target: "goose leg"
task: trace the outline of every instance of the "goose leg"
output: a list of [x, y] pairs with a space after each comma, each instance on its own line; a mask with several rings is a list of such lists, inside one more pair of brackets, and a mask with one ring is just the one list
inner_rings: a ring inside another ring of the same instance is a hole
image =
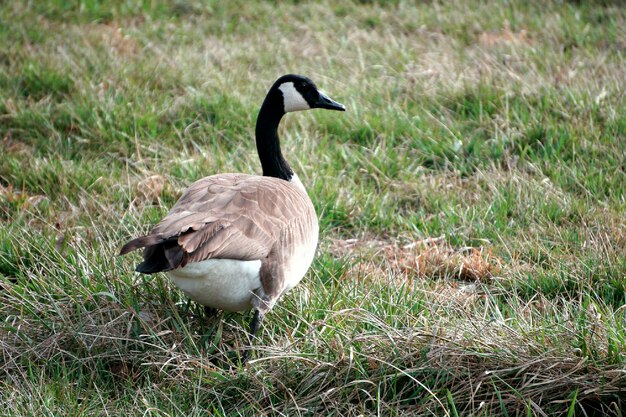
[[208, 307], [209, 306], [204, 306], [204, 309], [205, 317], [208, 318], [212, 317], [216, 315], [218, 311], [216, 308]]
[[249, 359], [250, 353], [256, 334], [260, 328], [264, 317], [264, 313], [261, 313], [259, 309], [255, 309], [254, 315], [250, 323], [250, 328], [248, 336], [249, 340], [249, 347], [244, 350], [241, 361], [242, 365], [245, 365]]
[[264, 317], [264, 314], [261, 314], [260, 310], [256, 309], [253, 317], [250, 323], [250, 328], [249, 332], [250, 340], [250, 344], [252, 344], [253, 340], [261, 325], [262, 321]]

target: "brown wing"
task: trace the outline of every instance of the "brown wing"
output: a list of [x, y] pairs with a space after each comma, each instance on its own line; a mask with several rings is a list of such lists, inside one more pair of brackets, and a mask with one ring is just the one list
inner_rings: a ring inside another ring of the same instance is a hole
[[221, 174], [201, 179], [191, 185], [168, 214], [149, 234], [130, 241], [121, 249], [121, 255], [144, 246], [144, 262], [138, 266], [137, 271], [149, 273], [157, 272], [212, 258], [221, 258], [245, 260], [263, 259], [267, 256], [284, 228], [298, 218], [316, 216], [308, 196], [292, 184], [281, 179], [241, 174]]

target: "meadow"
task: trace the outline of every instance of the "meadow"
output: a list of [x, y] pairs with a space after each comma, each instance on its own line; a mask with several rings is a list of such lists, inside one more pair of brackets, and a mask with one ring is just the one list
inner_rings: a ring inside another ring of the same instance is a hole
[[[310, 2], [163, 0], [0, 1], [0, 405], [5, 416], [320, 416], [622, 416], [626, 407], [626, 12], [621, 1], [333, 1]], [[169, 283], [165, 275], [144, 276], [133, 272], [140, 255], [117, 257], [122, 243], [150, 229], [195, 179], [218, 172], [261, 173], [253, 138], [257, 110], [273, 80], [285, 73], [305, 74], [348, 109], [345, 113], [314, 111], [285, 116], [280, 132], [283, 152], [307, 188], [320, 219], [320, 242], [316, 259], [302, 283], [282, 299], [266, 319], [248, 366], [238, 365], [238, 351], [246, 345], [247, 314], [222, 314], [211, 318]]]

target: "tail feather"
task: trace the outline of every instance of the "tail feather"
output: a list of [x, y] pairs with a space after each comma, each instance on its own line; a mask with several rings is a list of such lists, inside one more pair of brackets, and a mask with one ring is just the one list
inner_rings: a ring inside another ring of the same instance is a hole
[[138, 272], [149, 274], [160, 272], [168, 271], [177, 267], [184, 263], [184, 252], [177, 242], [178, 238], [176, 235], [169, 238], [165, 238], [161, 235], [148, 235], [139, 237], [128, 242], [121, 248], [120, 255], [124, 255], [137, 249], [144, 248], [143, 256], [144, 260], [134, 269]]
[[141, 248], [151, 246], [165, 241], [161, 235], [148, 235], [136, 238], [126, 243], [121, 249], [119, 254], [120, 256]]
[[164, 252], [164, 244], [159, 244], [147, 248], [144, 252], [144, 261], [136, 266], [136, 271], [141, 273], [150, 274], [171, 270], [172, 269]]

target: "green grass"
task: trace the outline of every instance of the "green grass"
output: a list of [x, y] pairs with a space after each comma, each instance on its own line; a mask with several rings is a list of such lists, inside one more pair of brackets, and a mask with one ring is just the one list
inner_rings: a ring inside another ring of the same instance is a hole
[[[52, 1], [0, 4], [0, 401], [8, 416], [165, 415], [407, 415], [462, 416], [622, 415], [626, 404], [626, 109], [626, 14], [619, 2], [437, 2], [373, 1], [336, 2]], [[216, 172], [261, 172], [252, 138], [257, 109], [273, 80], [286, 72], [304, 73], [349, 109], [346, 113], [315, 111], [285, 117], [281, 132], [283, 151], [307, 187], [321, 220], [319, 252], [307, 277], [269, 313], [249, 368], [237, 367], [237, 350], [246, 344], [247, 314], [227, 314], [208, 319], [162, 276], [140, 276], [132, 272], [138, 256], [116, 257], [122, 243], [155, 224], [193, 180]]]

